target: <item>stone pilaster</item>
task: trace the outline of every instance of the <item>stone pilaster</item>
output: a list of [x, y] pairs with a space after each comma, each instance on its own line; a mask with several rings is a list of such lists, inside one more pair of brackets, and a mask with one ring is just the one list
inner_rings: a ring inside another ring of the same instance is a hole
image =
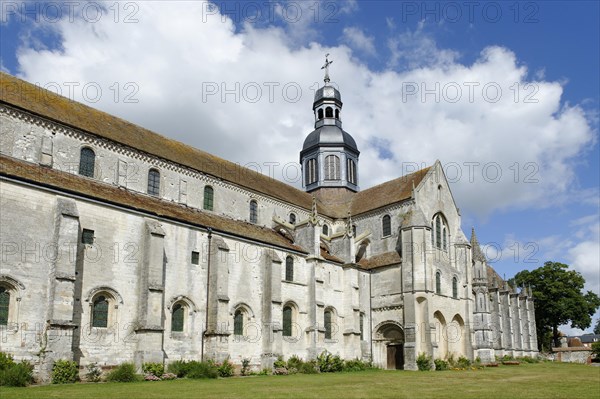
[[137, 336], [137, 348], [134, 355], [136, 366], [140, 369], [143, 363], [150, 362], [163, 363], [164, 359], [163, 343], [164, 339], [164, 272], [165, 266], [164, 243], [165, 232], [157, 221], [146, 219], [145, 238], [143, 242], [143, 261], [138, 270], [139, 286], [138, 319], [135, 331]]
[[277, 356], [283, 354], [282, 345], [282, 302], [281, 291], [282, 261], [272, 249], [264, 249], [262, 282], [263, 286], [262, 309], [262, 343], [261, 368], [272, 368]]

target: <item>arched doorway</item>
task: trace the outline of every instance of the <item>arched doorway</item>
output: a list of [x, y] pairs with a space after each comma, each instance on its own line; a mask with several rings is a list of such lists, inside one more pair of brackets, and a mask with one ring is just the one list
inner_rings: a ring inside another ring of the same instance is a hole
[[376, 330], [374, 341], [376, 341], [378, 348], [379, 365], [388, 369], [395, 369], [399, 370], [404, 369], [404, 333], [402, 328], [398, 323], [390, 321], [380, 324]]

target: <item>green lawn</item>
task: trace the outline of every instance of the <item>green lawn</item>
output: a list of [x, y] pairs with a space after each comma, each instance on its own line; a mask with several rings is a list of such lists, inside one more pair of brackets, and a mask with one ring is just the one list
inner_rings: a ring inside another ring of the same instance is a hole
[[578, 398], [600, 398], [600, 367], [570, 364], [539, 363], [508, 366], [471, 371], [418, 372], [400, 371], [373, 371], [329, 374], [278, 376], [259, 376], [211, 380], [184, 380], [130, 383], [112, 383], [35, 386], [24, 388], [0, 388], [1, 399], [18, 398], [58, 398], [62, 399], [107, 398], [275, 398], [438, 398], [482, 399], [503, 398], [521, 399], [526, 398]]

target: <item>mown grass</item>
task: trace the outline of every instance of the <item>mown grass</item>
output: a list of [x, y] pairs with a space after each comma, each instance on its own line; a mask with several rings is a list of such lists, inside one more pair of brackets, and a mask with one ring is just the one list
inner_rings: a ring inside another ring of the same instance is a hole
[[112, 383], [35, 386], [24, 388], [0, 388], [1, 399], [18, 398], [59, 398], [63, 399], [106, 398], [280, 398], [411, 398], [479, 399], [508, 398], [514, 399], [541, 398], [547, 399], [560, 398], [600, 398], [600, 367], [571, 364], [541, 363], [499, 367], [472, 371], [415, 372], [403, 371], [371, 371], [309, 375], [299, 374], [287, 376], [259, 376], [210, 380], [192, 380], [184, 379], [171, 381], [124, 383]]

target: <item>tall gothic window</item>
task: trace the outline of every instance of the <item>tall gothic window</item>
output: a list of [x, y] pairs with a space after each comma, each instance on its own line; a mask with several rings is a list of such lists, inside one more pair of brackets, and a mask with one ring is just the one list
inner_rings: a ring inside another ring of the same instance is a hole
[[204, 191], [204, 199], [203, 208], [206, 210], [213, 211], [214, 192], [213, 188], [210, 186], [205, 186]]
[[171, 318], [171, 332], [184, 332], [184, 312], [185, 308], [180, 303], [176, 303], [173, 307]]
[[331, 339], [332, 337], [332, 313], [329, 309], [324, 312], [324, 319], [325, 335], [325, 339]]
[[322, 234], [326, 236], [330, 235], [329, 234], [329, 228], [327, 224], [324, 224], [322, 228]]
[[292, 257], [290, 256], [289, 255], [286, 259], [286, 272], [285, 277], [286, 281], [293, 281], [294, 277], [294, 262]]
[[108, 320], [109, 302], [105, 295], [100, 295], [93, 301], [92, 312], [92, 326], [97, 327], [106, 328], [108, 324]]
[[390, 236], [391, 234], [391, 218], [389, 215], [385, 215], [382, 219], [382, 232], [383, 232], [382, 236], [385, 237]]
[[256, 224], [258, 220], [258, 206], [256, 201], [255, 200], [251, 200], [250, 203], [249, 211], [250, 215], [250, 222]]
[[95, 161], [95, 154], [93, 150], [87, 147], [81, 149], [80, 153], [79, 174], [83, 176], [90, 177], [94, 177]]
[[435, 283], [435, 290], [436, 294], [441, 294], [441, 274], [438, 270], [438, 272], [436, 272]]
[[0, 325], [7, 325], [8, 323], [9, 316], [10, 294], [6, 287], [0, 286]]
[[292, 310], [291, 306], [288, 305], [283, 308], [283, 336], [291, 337], [292, 335]]
[[155, 196], [159, 196], [160, 190], [160, 173], [158, 170], [154, 169], [150, 169], [148, 173], [148, 181], [147, 190], [148, 194]]
[[433, 247], [442, 250], [448, 250], [448, 228], [444, 217], [440, 212], [434, 216], [432, 223], [432, 230], [431, 235]]
[[340, 160], [338, 156], [334, 155], [328, 155], [325, 159], [325, 180], [340, 180]]
[[456, 277], [453, 277], [452, 284], [452, 292], [453, 298], [458, 298], [458, 282]]
[[243, 325], [244, 321], [244, 315], [242, 310], [238, 308], [235, 312], [234, 317], [234, 335], [243, 335], [243, 331], [244, 327]]
[[347, 161], [347, 177], [349, 182], [355, 185], [357, 181], [356, 176], [356, 165], [354, 161], [355, 160], [349, 159]]
[[313, 158], [307, 161], [305, 173], [305, 180], [307, 185], [312, 184], [318, 181], [318, 176], [317, 159]]

